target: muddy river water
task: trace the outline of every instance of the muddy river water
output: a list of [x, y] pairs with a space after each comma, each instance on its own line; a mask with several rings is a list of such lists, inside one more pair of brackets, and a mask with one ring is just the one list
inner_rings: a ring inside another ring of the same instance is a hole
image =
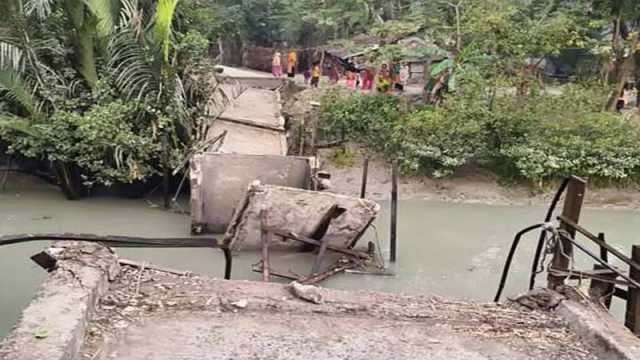
[[[494, 206], [478, 204], [461, 204], [407, 200], [399, 203], [399, 235], [398, 262], [389, 266], [396, 276], [380, 276], [345, 274], [332, 278], [324, 286], [348, 289], [365, 289], [398, 292], [431, 294], [480, 301], [490, 301], [495, 292], [505, 257], [515, 232], [528, 225], [540, 222], [546, 210], [541, 207], [517, 206]], [[66, 232], [127, 235], [153, 237], [181, 237], [189, 234], [189, 215], [165, 211], [158, 207], [159, 201], [133, 200], [110, 197], [97, 197], [75, 202], [66, 201], [56, 188], [38, 183], [18, 188], [10, 185], [4, 192], [0, 192], [0, 234], [9, 234], [43, 232]], [[4, 336], [15, 322], [21, 310], [30, 300], [46, 274], [28, 258], [47, 245], [43, 242], [0, 247], [0, 339]], [[118, 253], [122, 257], [218, 277], [222, 276], [224, 260], [219, 250], [185, 249], [119, 249]], [[585, 211], [582, 223], [595, 232], [605, 232], [608, 240], [628, 254], [632, 243], [640, 243], [640, 214], [634, 211], [589, 209]], [[506, 293], [510, 295], [525, 290], [536, 234], [526, 239], [515, 260]], [[274, 256], [274, 267], [304, 273], [310, 270], [310, 255], [280, 253]], [[259, 260], [256, 252], [244, 252], [234, 259], [233, 279], [259, 279], [258, 275], [250, 271], [251, 265]], [[382, 203], [383, 211], [377, 222], [362, 242], [376, 239], [376, 232], [384, 250], [388, 236], [388, 203]], [[616, 304], [617, 313], [621, 312], [621, 304]], [[539, 284], [545, 280], [539, 276]]]

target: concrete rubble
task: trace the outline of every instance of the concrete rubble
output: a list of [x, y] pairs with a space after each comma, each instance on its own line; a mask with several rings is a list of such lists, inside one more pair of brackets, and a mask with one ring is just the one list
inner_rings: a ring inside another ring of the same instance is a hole
[[[243, 199], [238, 203], [232, 220], [224, 236], [223, 243], [235, 250], [245, 247], [256, 248], [260, 246], [262, 228], [276, 229], [280, 231], [310, 237], [318, 225], [322, 220], [323, 216], [332, 206], [336, 205], [346, 210], [342, 215], [332, 220], [323, 238], [328, 240], [330, 245], [346, 247], [352, 246], [377, 216], [381, 207], [373, 201], [324, 192], [317, 192], [279, 186], [267, 185], [256, 182], [249, 186]], [[277, 244], [288, 246], [294, 245], [294, 242], [283, 242], [277, 239]]]

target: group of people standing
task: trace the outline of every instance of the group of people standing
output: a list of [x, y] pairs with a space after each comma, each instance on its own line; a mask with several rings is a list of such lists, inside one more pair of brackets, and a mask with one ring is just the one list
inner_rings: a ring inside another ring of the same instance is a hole
[[[317, 87], [319, 83], [322, 73], [319, 62], [313, 64], [313, 66], [305, 71], [305, 84]], [[294, 78], [298, 67], [298, 53], [294, 50], [290, 50], [287, 55], [287, 77]], [[272, 74], [276, 77], [283, 77], [282, 54], [278, 51], [276, 51], [273, 56], [272, 63]]]
[[[295, 77], [296, 69], [298, 61], [297, 53], [294, 49], [288, 53], [287, 58], [287, 76], [291, 78]], [[272, 74], [276, 77], [282, 77], [283, 75], [282, 58], [282, 54], [278, 51], [276, 51], [273, 57], [272, 62]]]
[[[387, 93], [393, 90], [404, 91], [405, 83], [408, 77], [408, 68], [399, 62], [397, 61], [388, 64], [383, 62], [378, 71], [372, 67], [359, 67], [350, 63], [345, 69], [344, 74], [347, 87], [353, 90], [371, 91], [375, 83], [376, 92]], [[318, 87], [323, 71], [321, 63], [316, 61], [308, 68], [304, 72], [305, 84], [314, 87]], [[298, 67], [298, 54], [294, 49], [287, 53], [286, 62], [287, 77], [294, 78]], [[283, 59], [281, 51], [276, 51], [273, 56], [272, 63], [272, 74], [276, 77], [283, 77]], [[339, 82], [341, 74], [338, 65], [333, 62], [329, 61], [326, 66], [330, 82], [336, 84]]]

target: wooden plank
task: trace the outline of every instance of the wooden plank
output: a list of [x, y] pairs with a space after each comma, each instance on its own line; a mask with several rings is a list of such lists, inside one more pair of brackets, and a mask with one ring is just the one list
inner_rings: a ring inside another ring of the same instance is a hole
[[[640, 335], [640, 289], [633, 287], [629, 287], [628, 293], [628, 297], [625, 320], [625, 325], [636, 335]], [[640, 246], [634, 245], [632, 248], [632, 254], [631, 259], [635, 262], [640, 262]], [[630, 270], [630, 278], [636, 281], [640, 281], [640, 271], [632, 267]]]
[[[573, 176], [569, 182], [566, 194], [562, 215], [566, 218], [577, 224], [579, 220], [584, 198], [586, 187], [586, 183], [583, 179]], [[573, 246], [571, 242], [561, 237], [552, 260], [551, 268], [558, 270], [568, 270], [570, 259], [573, 253]], [[549, 272], [548, 279], [548, 288], [554, 290], [560, 286], [564, 285], [566, 276], [559, 276]], [[560, 228], [565, 231], [574, 239], [577, 230], [573, 227], [561, 221]]]
[[268, 282], [270, 281], [270, 264], [269, 251], [270, 233], [262, 230], [262, 265], [263, 281]]

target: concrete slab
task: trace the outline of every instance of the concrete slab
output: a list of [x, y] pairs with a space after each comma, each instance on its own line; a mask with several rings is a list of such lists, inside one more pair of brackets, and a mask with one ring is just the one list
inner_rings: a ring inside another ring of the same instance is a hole
[[595, 352], [600, 360], [633, 360], [640, 359], [640, 340], [623, 325], [602, 309], [591, 302], [585, 301], [565, 300], [558, 307], [556, 311], [560, 316], [564, 318], [570, 328], [586, 341], [600, 345], [595, 348]]
[[[243, 200], [237, 204], [234, 216], [224, 236], [223, 243], [235, 250], [243, 248], [259, 248], [261, 244], [261, 237], [262, 225], [288, 233], [293, 233], [309, 237], [327, 212], [332, 206], [337, 205], [346, 210], [343, 214], [333, 220], [323, 238], [328, 240], [330, 244], [338, 246], [354, 246], [355, 242], [378, 215], [380, 208], [378, 204], [370, 200], [330, 193], [313, 191], [263, 184], [252, 184], [248, 190]], [[299, 243], [292, 241], [284, 242], [279, 239], [274, 239], [274, 244], [300, 247]]]
[[232, 67], [228, 66], [221, 65], [217, 66], [223, 69], [221, 76], [225, 77], [238, 78], [254, 77], [261, 78], [273, 78], [273, 75], [269, 73], [245, 68]]
[[228, 131], [223, 144], [219, 151], [224, 153], [235, 154], [264, 155], [278, 155], [283, 156], [287, 154], [287, 142], [286, 135], [282, 132], [278, 130], [273, 130], [232, 122], [224, 121], [219, 119], [214, 122], [208, 134], [208, 138], [214, 138], [226, 131]]
[[448, 326], [428, 326], [418, 323], [385, 320], [372, 323], [370, 319], [365, 319], [353, 316], [338, 317], [261, 314], [242, 314], [206, 312], [200, 314], [182, 313], [151, 317], [143, 325], [131, 327], [119, 342], [109, 349], [106, 357], [124, 360], [140, 360], [170, 358], [185, 360], [251, 359], [286, 360], [329, 359], [372, 360], [405, 359], [457, 360], [521, 360], [539, 358], [519, 353], [505, 345], [481, 340], [471, 336], [457, 335]]
[[[115, 358], [124, 360], [165, 359], [199, 360], [208, 359], [341, 359], [364, 360], [377, 359], [486, 360], [573, 360], [596, 359], [591, 345], [579, 339], [552, 313], [521, 311], [495, 304], [482, 304], [449, 300], [431, 296], [410, 296], [373, 292], [318, 289], [325, 301], [321, 304], [313, 304], [294, 297], [284, 285], [241, 281], [222, 281], [198, 277], [178, 278], [147, 270], [143, 274], [134, 269], [123, 273], [123, 278], [114, 284], [90, 326], [96, 330], [87, 336], [83, 356], [98, 360]], [[141, 283], [138, 297], [134, 294], [137, 284]]]
[[312, 164], [309, 158], [279, 156], [236, 154], [206, 153], [195, 156], [191, 163], [191, 207], [192, 229], [194, 233], [224, 233], [232, 218], [235, 207], [245, 194], [249, 184], [256, 180], [269, 184], [286, 186], [296, 188], [309, 188], [311, 179]]
[[229, 104], [225, 111], [221, 115], [219, 119], [233, 122], [237, 122], [260, 127], [267, 127], [274, 130], [284, 131], [285, 120], [281, 115], [281, 108], [279, 96], [276, 91], [266, 90], [262, 89], [248, 88]]

